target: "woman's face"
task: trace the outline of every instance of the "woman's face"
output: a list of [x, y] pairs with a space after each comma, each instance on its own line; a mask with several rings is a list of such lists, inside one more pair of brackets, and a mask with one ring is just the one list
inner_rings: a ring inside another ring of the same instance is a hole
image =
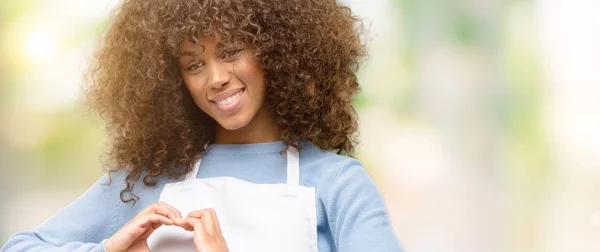
[[179, 60], [179, 70], [185, 84], [197, 106], [216, 121], [223, 128], [229, 130], [236, 130], [246, 126], [254, 119], [256, 114], [263, 108], [266, 87], [264, 74], [259, 64], [251, 51], [242, 45], [222, 45], [217, 37], [199, 37], [199, 47], [187, 40], [182, 43], [181, 48], [183, 53]]

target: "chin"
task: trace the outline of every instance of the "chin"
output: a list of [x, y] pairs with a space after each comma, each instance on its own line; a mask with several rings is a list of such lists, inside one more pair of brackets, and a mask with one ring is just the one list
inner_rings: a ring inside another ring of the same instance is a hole
[[243, 120], [233, 120], [229, 119], [231, 120], [219, 121], [218, 120], [219, 125], [223, 128], [227, 130], [232, 131], [240, 129], [248, 125], [249, 123], [249, 121]]

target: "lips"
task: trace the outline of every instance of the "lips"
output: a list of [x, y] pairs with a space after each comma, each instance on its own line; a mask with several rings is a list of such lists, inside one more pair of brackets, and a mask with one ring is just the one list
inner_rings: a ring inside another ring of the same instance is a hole
[[219, 111], [224, 112], [230, 112], [235, 110], [240, 104], [244, 97], [245, 92], [245, 88], [238, 88], [240, 89], [235, 89], [227, 91], [216, 96], [211, 100], [213, 104]]
[[227, 97], [220, 100], [214, 101], [219, 105], [227, 105], [232, 103], [236, 101], [241, 95], [243, 91], [244, 90], [240, 90], [240, 91], [231, 96]]
[[221, 102], [239, 93], [245, 89], [243, 88], [236, 88], [238, 89], [234, 89], [223, 92], [210, 99], [212, 102], [217, 103]]

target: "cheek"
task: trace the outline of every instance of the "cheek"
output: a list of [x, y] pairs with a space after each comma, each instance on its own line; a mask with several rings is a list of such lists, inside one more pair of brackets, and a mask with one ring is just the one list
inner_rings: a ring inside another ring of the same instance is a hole
[[235, 69], [238, 75], [247, 85], [250, 85], [259, 90], [255, 91], [262, 91], [265, 86], [265, 81], [264, 74], [262, 70], [258, 65], [259, 64], [250, 60], [245, 60], [235, 65]]
[[202, 109], [204, 110], [203, 107], [207, 106], [207, 101], [208, 100], [204, 99], [203, 93], [204, 95], [203, 86], [199, 81], [199, 80], [191, 78], [184, 78], [183, 80], [187, 89], [195, 103]]

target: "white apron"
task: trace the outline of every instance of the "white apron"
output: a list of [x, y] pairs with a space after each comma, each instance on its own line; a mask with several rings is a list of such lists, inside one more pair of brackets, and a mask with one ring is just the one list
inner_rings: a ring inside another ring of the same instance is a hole
[[[298, 151], [290, 146], [287, 152], [287, 184], [256, 184], [230, 177], [219, 177], [203, 179], [196, 179], [201, 159], [196, 163], [192, 171], [187, 174], [184, 181], [166, 184], [160, 196], [160, 200], [178, 209], [184, 218], [190, 212], [207, 208], [213, 208], [219, 220], [223, 234], [230, 252], [318, 252], [317, 239], [315, 189], [299, 185], [299, 160]], [[163, 225], [147, 239], [150, 250], [155, 252], [166, 251], [196, 251], [193, 242], [193, 232], [187, 231], [180, 227]]]

